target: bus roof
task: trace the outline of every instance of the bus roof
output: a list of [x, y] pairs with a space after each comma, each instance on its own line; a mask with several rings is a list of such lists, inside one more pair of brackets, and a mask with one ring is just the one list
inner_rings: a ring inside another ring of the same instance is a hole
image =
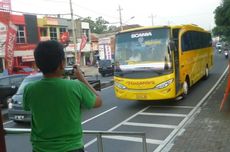
[[184, 25], [173, 25], [157, 26], [144, 26], [136, 28], [134, 28], [118, 32], [117, 34], [122, 33], [131, 32], [141, 30], [151, 29], [164, 28], [186, 28], [190, 29], [195, 30], [206, 32], [209, 32], [205, 30], [197, 25], [193, 24], [186, 24]]

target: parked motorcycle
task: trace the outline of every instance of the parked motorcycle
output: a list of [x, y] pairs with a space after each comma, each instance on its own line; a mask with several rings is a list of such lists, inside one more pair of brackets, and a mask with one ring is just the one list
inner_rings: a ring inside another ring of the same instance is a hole
[[225, 58], [227, 59], [228, 57], [229, 52], [226, 48], [224, 51]]
[[222, 51], [221, 48], [219, 48], [218, 51], [219, 55]]

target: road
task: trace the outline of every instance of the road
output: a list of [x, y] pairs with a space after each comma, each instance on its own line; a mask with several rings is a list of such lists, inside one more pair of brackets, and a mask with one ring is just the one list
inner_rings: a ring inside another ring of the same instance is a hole
[[[89, 131], [127, 131], [142, 132], [146, 133], [148, 152], [167, 151], [168, 147], [170, 147], [170, 143], [175, 139], [177, 135], [184, 131], [185, 131], [184, 126], [192, 122], [192, 119], [195, 119], [195, 115], [201, 110], [201, 105], [205, 104], [205, 100], [213, 94], [211, 93], [222, 93], [215, 89], [216, 86], [221, 84], [220, 78], [223, 77], [227, 67], [227, 60], [225, 59], [223, 54], [215, 54], [215, 66], [210, 72], [210, 77], [206, 80], [202, 80], [192, 88], [188, 97], [180, 101], [176, 101], [146, 102], [130, 101], [120, 100], [115, 98], [113, 88], [109, 87], [102, 90], [101, 93], [104, 102], [101, 108], [89, 110], [83, 110], [83, 115], [82, 119], [83, 129]], [[142, 152], [142, 145], [140, 137], [124, 136], [107, 136], [103, 138], [103, 147], [105, 152]], [[22, 135], [7, 135], [6, 140], [8, 152], [31, 152], [31, 147], [28, 134], [24, 134]], [[87, 152], [97, 152], [97, 144], [94, 136], [85, 135], [84, 141]], [[4, 123], [5, 127], [30, 128], [29, 124], [18, 124], [10, 121]]]

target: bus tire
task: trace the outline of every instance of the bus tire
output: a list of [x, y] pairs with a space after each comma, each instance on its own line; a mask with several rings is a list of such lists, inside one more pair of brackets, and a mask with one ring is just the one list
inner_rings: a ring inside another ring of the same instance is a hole
[[205, 71], [204, 80], [206, 80], [209, 76], [209, 71], [208, 66], [206, 66]]
[[183, 98], [184, 98], [188, 95], [190, 86], [189, 79], [187, 76], [186, 79], [183, 84]]

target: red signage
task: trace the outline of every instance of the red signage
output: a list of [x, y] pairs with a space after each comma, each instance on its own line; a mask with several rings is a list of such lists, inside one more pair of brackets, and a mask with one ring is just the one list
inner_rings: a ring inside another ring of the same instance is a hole
[[0, 0], [0, 8], [6, 10], [11, 10], [11, 0]]
[[36, 48], [36, 44], [17, 44], [15, 47], [15, 51], [19, 51], [30, 50], [34, 50]]
[[64, 32], [60, 34], [60, 41], [62, 44], [66, 44], [69, 40], [69, 33], [68, 32]]
[[5, 58], [7, 65], [8, 69], [8, 73], [11, 74], [13, 69], [14, 53], [15, 42], [16, 38], [16, 34], [17, 30], [16, 26], [11, 23], [10, 23], [8, 27], [7, 38], [6, 37], [5, 48]]

